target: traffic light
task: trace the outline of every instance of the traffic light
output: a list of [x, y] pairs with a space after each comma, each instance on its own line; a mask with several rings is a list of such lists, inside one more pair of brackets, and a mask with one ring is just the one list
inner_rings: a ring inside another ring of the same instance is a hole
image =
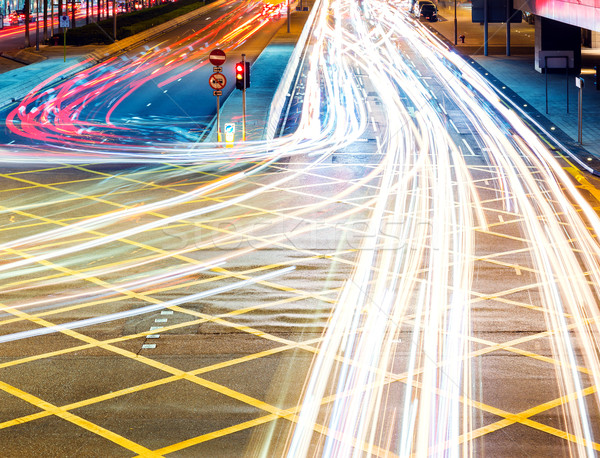
[[236, 63], [235, 68], [235, 72], [236, 88], [242, 90], [246, 88], [250, 87], [250, 63], [246, 61], [244, 62], [240, 62]]

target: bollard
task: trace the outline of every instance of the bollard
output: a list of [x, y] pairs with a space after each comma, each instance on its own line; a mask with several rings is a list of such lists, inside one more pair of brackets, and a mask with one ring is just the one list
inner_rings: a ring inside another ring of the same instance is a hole
[[582, 96], [584, 85], [584, 79], [580, 76], [575, 78], [576, 85], [579, 90], [578, 95], [578, 143], [582, 146], [582, 116], [583, 118], [582, 107], [583, 101]]

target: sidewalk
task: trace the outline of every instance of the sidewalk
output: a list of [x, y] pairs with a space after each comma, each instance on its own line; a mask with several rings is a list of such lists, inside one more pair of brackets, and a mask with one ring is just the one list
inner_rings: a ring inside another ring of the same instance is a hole
[[[583, 93], [583, 149], [578, 144], [578, 90], [575, 84], [575, 76], [555, 73], [548, 74], [548, 114], [546, 114], [546, 75], [534, 71], [534, 26], [526, 23], [511, 25], [511, 56], [505, 56], [506, 44], [505, 24], [492, 24], [489, 29], [489, 56], [483, 56], [483, 26], [471, 22], [470, 4], [459, 4], [457, 11], [458, 35], [465, 34], [465, 43], [456, 45], [457, 51], [467, 57], [467, 62], [474, 62], [486, 78], [498, 88], [507, 87], [504, 91], [512, 97], [528, 115], [537, 122], [549, 133], [576, 155], [587, 157], [590, 153], [600, 159], [600, 92], [594, 88], [593, 65], [600, 65], [600, 50], [582, 50], [583, 74], [585, 82]], [[426, 23], [453, 47], [454, 40], [454, 9], [452, 3], [451, 7], [440, 6], [439, 14], [443, 19], [436, 23]], [[569, 100], [567, 113], [567, 82]]]
[[[287, 21], [285, 21], [277, 33], [255, 61], [251, 63], [251, 86], [246, 92], [246, 140], [264, 140], [267, 135], [267, 121], [271, 104], [288, 63], [297, 43], [313, 5], [313, 1], [303, 1], [309, 4], [309, 11], [293, 11], [296, 4], [292, 4], [292, 10], [290, 25], [290, 33], [287, 32]], [[223, 132], [225, 123], [235, 123], [235, 141], [240, 141], [242, 137], [242, 91], [234, 89], [221, 108], [220, 113], [221, 132]], [[214, 125], [206, 141], [217, 142], [217, 129]]]

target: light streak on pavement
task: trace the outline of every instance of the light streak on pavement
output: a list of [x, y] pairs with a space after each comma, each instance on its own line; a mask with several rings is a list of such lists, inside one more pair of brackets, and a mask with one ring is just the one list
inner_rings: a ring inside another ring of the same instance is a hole
[[[190, 56], [173, 46], [101, 75], [87, 72], [42, 94], [31, 94], [8, 118], [12, 131], [59, 145], [73, 136], [79, 147], [60, 149], [60, 161], [77, 164], [131, 161], [178, 164], [152, 181], [152, 172], [141, 171], [137, 182], [125, 175], [98, 183], [86, 193], [74, 188], [72, 212], [100, 203], [105, 210], [86, 217], [68, 218], [57, 209], [50, 230], [33, 227], [0, 245], [7, 259], [0, 267], [3, 292], [10, 295], [1, 310], [14, 315], [61, 305], [84, 306], [87, 300], [108, 300], [118, 293], [150, 304], [136, 309], [5, 336], [5, 341], [90, 325], [184, 303], [214, 293], [280, 277], [282, 284], [293, 270], [281, 259], [259, 265], [268, 272], [254, 277], [231, 273], [230, 278], [242, 281], [163, 301], [143, 292], [151, 286], [188, 281], [187, 276], [234, 263], [246, 256], [262, 256], [269, 248], [288, 249], [311, 228], [276, 232], [281, 221], [320, 217], [319, 222], [333, 226], [362, 216], [364, 225], [359, 246], [353, 248], [352, 272], [339, 290], [296, 407], [273, 415], [290, 422], [286, 440], [263, 440], [257, 453], [290, 456], [477, 456], [473, 439], [517, 421], [564, 439], [570, 455], [593, 456], [600, 447], [589, 409], [600, 407], [596, 386], [600, 384], [598, 305], [600, 294], [600, 220], [545, 144], [498, 97], [474, 70], [406, 13], [387, 3], [371, 0], [358, 3], [343, 1], [314, 4], [315, 26], [307, 49], [305, 91], [297, 132], [271, 141], [251, 142], [226, 149], [213, 144], [177, 143], [152, 147], [140, 146], [126, 128], [111, 126], [110, 110], [102, 123], [79, 118], [80, 109], [92, 98], [109, 105], [122, 103], [144, 78], [118, 86], [132, 69], [143, 70], [146, 79], [166, 75], [164, 68], [193, 71], [184, 65]], [[491, 405], [477, 387], [480, 380], [472, 358], [486, 353], [473, 329], [473, 310], [495, 294], [482, 289], [477, 263], [489, 248], [482, 239], [491, 232], [497, 215], [511, 219], [514, 230], [505, 239], [522, 242], [520, 266], [536, 274], [536, 289], [553, 353], [545, 359], [553, 365], [562, 429], [545, 428], [525, 414], [508, 413]], [[358, 178], [338, 181], [335, 191], [313, 204], [292, 206], [293, 198], [271, 199], [269, 225], [258, 227], [240, 217], [273, 193], [302, 195], [293, 185], [314, 173], [336, 154], [373, 135], [377, 144], [368, 153], [374, 163]], [[204, 226], [207, 215], [217, 219], [240, 218], [235, 230], [221, 229], [216, 239], [200, 239], [180, 249], [164, 249], [157, 231], [189, 222]], [[46, 201], [3, 200], [1, 210], [27, 216], [34, 210], [66, 203], [63, 190], [48, 184]], [[199, 170], [209, 171], [203, 183], [193, 182], [175, 196], [155, 200], [126, 192], [158, 187], [175, 180], [187, 180]], [[8, 163], [23, 154], [42, 154], [48, 162], [56, 162], [57, 148], [43, 146], [2, 151]], [[62, 287], [72, 283], [74, 292], [65, 291], [53, 298], [36, 297], [35, 289], [53, 283]], [[449, 130], [457, 115], [475, 132], [468, 140]], [[491, 424], [480, 424], [478, 410], [505, 418]], [[235, 32], [246, 38], [250, 22], [241, 22]], [[291, 161], [286, 174], [274, 172], [284, 159]], [[109, 200], [111, 193], [124, 193], [122, 205]], [[161, 267], [167, 258], [190, 266]], [[318, 250], [293, 248], [306, 256], [319, 256]], [[100, 147], [93, 138], [100, 133], [110, 140]], [[208, 247], [233, 245], [233, 249], [216, 253]], [[462, 147], [475, 137], [477, 144], [467, 153]], [[198, 43], [210, 38], [205, 30], [197, 32]], [[249, 246], [235, 246], [245, 236], [254, 242]], [[353, 200], [356, 192], [365, 192], [361, 200]], [[341, 261], [342, 247], [332, 258]], [[121, 261], [107, 262], [108, 253]], [[228, 168], [233, 160], [242, 170]], [[113, 189], [118, 178], [124, 189]], [[348, 207], [332, 210], [340, 202]], [[173, 82], [173, 75], [159, 84]], [[344, 225], [345, 235], [354, 229]]]

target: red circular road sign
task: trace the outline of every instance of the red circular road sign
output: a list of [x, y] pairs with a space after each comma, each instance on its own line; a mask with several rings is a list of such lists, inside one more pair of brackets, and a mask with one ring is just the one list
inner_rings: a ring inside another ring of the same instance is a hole
[[226, 56], [225, 52], [220, 49], [215, 49], [209, 54], [209, 59], [212, 65], [216, 66], [220, 66], [221, 65], [225, 62], [226, 58]]
[[219, 73], [215, 73], [210, 76], [209, 80], [209, 84], [213, 90], [222, 90], [225, 86], [227, 81], [225, 76], [223, 74]]

